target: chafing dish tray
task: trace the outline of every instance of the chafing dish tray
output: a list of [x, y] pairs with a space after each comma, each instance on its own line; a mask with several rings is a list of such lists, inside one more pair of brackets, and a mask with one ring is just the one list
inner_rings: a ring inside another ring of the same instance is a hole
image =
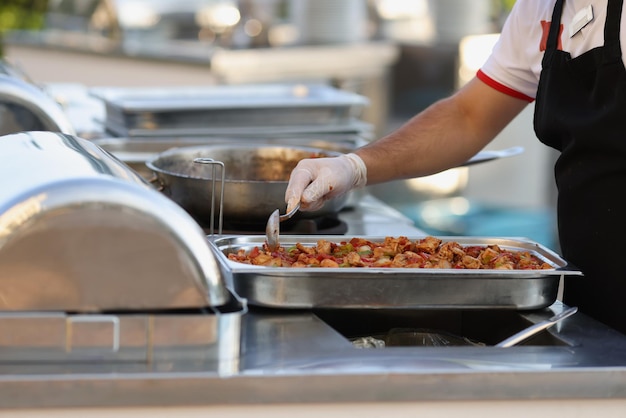
[[325, 85], [285, 84], [262, 84], [241, 86], [199, 86], [160, 88], [121, 88], [103, 87], [90, 89], [90, 94], [102, 100], [106, 111], [105, 126], [113, 128], [154, 130], [189, 129], [208, 127], [249, 127], [311, 125], [342, 125], [354, 120], [368, 103], [367, 97]]
[[149, 124], [145, 126], [131, 127], [119, 122], [108, 119], [104, 121], [98, 121], [110, 133], [119, 137], [127, 137], [131, 139], [146, 137], [159, 139], [176, 136], [192, 138], [206, 136], [233, 137], [245, 137], [255, 139], [270, 136], [289, 136], [313, 134], [326, 135], [336, 134], [341, 135], [358, 135], [370, 140], [374, 137], [372, 124], [353, 118], [344, 123], [330, 124], [316, 124], [272, 125], [241, 125], [234, 121], [224, 125], [209, 125], [177, 124], [170, 127], [159, 127]]
[[[455, 241], [462, 245], [487, 245], [496, 244], [505, 249], [530, 251], [554, 267], [543, 270], [480, 270], [383, 268], [302, 268], [254, 266], [228, 260], [227, 254], [242, 249], [248, 250], [264, 244], [265, 236], [235, 236], [209, 237], [217, 259], [238, 295], [246, 299], [250, 305], [280, 308], [304, 308], [327, 307], [341, 308], [482, 309], [509, 309], [524, 310], [539, 309], [550, 305], [556, 300], [560, 277], [567, 275], [583, 275], [580, 271], [570, 268], [568, 263], [551, 250], [535, 242], [522, 238], [469, 237], [445, 236], [440, 238], [444, 241]], [[313, 246], [321, 239], [337, 243], [350, 240], [351, 236], [304, 236], [292, 235], [281, 238], [281, 245], [287, 247], [300, 243]], [[385, 237], [366, 237], [372, 241], [383, 241]]]

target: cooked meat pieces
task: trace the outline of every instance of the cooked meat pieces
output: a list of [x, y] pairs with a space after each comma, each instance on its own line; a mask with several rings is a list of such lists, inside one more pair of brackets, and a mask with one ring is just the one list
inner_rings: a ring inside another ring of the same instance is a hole
[[530, 252], [504, 249], [496, 245], [481, 245], [464, 246], [454, 241], [447, 241], [431, 236], [413, 240], [402, 236], [398, 237], [385, 237], [382, 243], [356, 237], [349, 240], [335, 243], [320, 239], [315, 246], [307, 246], [301, 243], [289, 248], [281, 247], [275, 251], [270, 251], [266, 244], [261, 247], [256, 246], [250, 250], [240, 249], [236, 252], [227, 255], [230, 260], [247, 264], [276, 267], [319, 267], [332, 268], [343, 267], [372, 268], [424, 268], [459, 269], [525, 270], [553, 269], [551, 265]]

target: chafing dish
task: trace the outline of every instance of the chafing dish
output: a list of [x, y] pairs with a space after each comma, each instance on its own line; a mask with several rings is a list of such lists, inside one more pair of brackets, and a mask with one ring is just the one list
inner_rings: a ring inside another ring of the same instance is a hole
[[15, 73], [10, 71], [4, 63], [0, 61], [0, 136], [16, 132], [32, 130], [47, 130], [55, 132], [62, 132], [68, 134], [75, 134], [75, 130], [59, 104], [38, 87], [21, 78]]
[[125, 165], [89, 141], [68, 135], [49, 132], [28, 132], [0, 137], [1, 170], [6, 181], [0, 192], [0, 310], [34, 310], [95, 311], [126, 309], [192, 308], [225, 304], [229, 297], [216, 262], [206, 243], [203, 231], [185, 211], [161, 194]]
[[333, 127], [333, 132], [360, 129], [358, 117], [369, 101], [363, 96], [320, 84], [260, 84], [241, 86], [197, 86], [162, 88], [121, 88], [103, 87], [91, 88], [90, 93], [103, 101], [106, 110], [105, 127], [110, 131], [120, 136], [199, 135], [213, 135], [235, 130], [239, 133], [271, 134], [276, 132], [299, 133], [305, 126], [307, 132], [320, 132], [321, 128]]
[[[236, 235], [214, 238], [211, 243], [220, 263], [232, 281], [234, 289], [252, 305], [280, 308], [316, 308], [467, 309], [511, 309], [522, 310], [539, 309], [550, 305], [556, 300], [560, 278], [565, 275], [581, 275], [581, 272], [568, 266], [567, 262], [551, 250], [533, 241], [521, 238], [473, 237], [438, 237], [445, 241], [455, 241], [462, 245], [499, 245], [502, 249], [523, 250], [538, 256], [551, 265], [552, 269], [540, 270], [497, 270], [389, 268], [363, 268], [355, 267], [323, 268], [302, 268], [255, 266], [228, 260], [227, 254], [242, 249], [249, 250], [256, 246], [262, 247], [265, 236]], [[304, 236], [292, 235], [281, 237], [281, 245], [286, 248], [301, 243], [307, 246], [315, 246], [320, 239], [336, 243], [350, 241], [350, 236]], [[373, 241], [384, 241], [384, 237], [367, 237]]]
[[201, 228], [187, 213], [120, 161], [89, 141], [69, 135], [49, 132], [27, 132], [0, 137], [0, 168], [7, 180], [0, 192], [0, 362], [49, 361], [76, 361], [151, 362], [159, 359], [216, 362], [232, 371], [236, 366], [239, 353], [241, 317], [247, 310], [245, 302], [227, 288], [223, 275]]
[[0, 312], [0, 365], [9, 363], [96, 362], [101, 365], [105, 363], [129, 363], [179, 362], [193, 364], [204, 364], [221, 373], [232, 373], [238, 371], [242, 332], [241, 319], [247, 310], [236, 297], [226, 305], [199, 309], [138, 311], [116, 311], [97, 313], [48, 312]]

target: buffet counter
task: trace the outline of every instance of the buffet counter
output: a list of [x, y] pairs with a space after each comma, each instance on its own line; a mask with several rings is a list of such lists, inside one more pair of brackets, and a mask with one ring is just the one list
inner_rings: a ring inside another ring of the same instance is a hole
[[[91, 362], [80, 364], [0, 364], [0, 404], [5, 408], [67, 408], [174, 407], [270, 404], [289, 404], [398, 403], [429, 401], [519, 401], [591, 399], [599, 400], [622, 399], [626, 396], [626, 353], [624, 337], [599, 325], [579, 314], [552, 333], [567, 344], [552, 346], [522, 346], [510, 348], [476, 347], [399, 347], [379, 349], [358, 349], [314, 312], [272, 312], [251, 310], [245, 317], [243, 353], [238, 364], [214, 364], [180, 360], [148, 364]], [[534, 312], [525, 316], [531, 320], [540, 320], [563, 307], [557, 303], [545, 312]]]
[[[505, 349], [493, 345], [529, 326], [543, 321], [568, 308], [557, 300], [546, 308], [523, 310], [495, 308], [433, 308], [411, 309], [383, 308], [320, 308], [308, 309], [262, 308], [239, 300], [244, 310], [214, 310], [177, 310], [162, 304], [154, 311], [125, 309], [81, 312], [78, 308], [59, 310], [53, 318], [42, 312], [21, 313], [27, 325], [3, 330], [5, 345], [0, 356], [0, 413], [11, 417], [94, 416], [204, 416], [210, 412], [224, 416], [318, 416], [322, 414], [357, 414], [361, 417], [429, 413], [433, 416], [502, 416], [504, 411], [512, 417], [551, 413], [590, 414], [616, 417], [626, 406], [626, 337], [579, 312], [519, 345]], [[157, 254], [144, 251], [145, 242], [136, 244], [123, 237], [136, 237], [137, 227], [172, 226], [172, 218], [164, 208], [182, 217], [182, 210], [153, 190], [124, 164], [86, 140], [65, 137], [39, 145], [59, 144], [73, 159], [58, 161], [55, 172], [83, 169], [99, 180], [103, 172], [134, 179], [134, 199], [140, 189], [152, 199], [144, 206], [155, 219], [167, 218], [170, 222], [152, 221], [146, 215], [128, 218], [128, 236], [106, 231], [111, 241], [99, 248], [114, 249], [123, 244], [134, 252], [120, 252], [116, 264], [88, 248], [97, 240], [82, 240], [77, 248], [84, 251], [79, 264], [93, 269], [89, 256], [101, 262], [93, 298], [105, 295], [117, 303], [122, 295], [129, 298], [128, 283], [150, 283], [134, 287], [133, 301], [145, 298], [151, 289], [168, 289], [179, 276], [155, 267], [174, 251]], [[336, 216], [348, 226], [344, 236], [423, 236], [411, 220], [361, 189]], [[378, 347], [364, 346], [356, 343], [394, 329], [447, 331], [472, 340], [472, 344], [458, 345], [436, 342]], [[39, 159], [29, 159], [41, 185], [50, 180], [45, 165], [52, 162], [32, 138], [24, 142]], [[98, 224], [111, 193], [90, 193], [95, 211], [84, 211], [88, 225]], [[169, 327], [170, 334], [154, 339], [160, 314], [174, 324], [188, 324], [189, 345], [181, 337], [183, 327]], [[50, 321], [62, 334], [40, 326], [41, 336], [27, 326], [31, 314]], [[37, 265], [35, 256], [48, 254], [32, 250], [25, 242], [24, 261], [17, 267]], [[7, 182], [7, 202], [14, 204], [13, 193], [21, 196], [24, 189]], [[144, 256], [143, 270], [124, 269], [134, 261], [130, 254]], [[111, 210], [111, 226], [135, 211]], [[15, 329], [36, 343], [21, 350]], [[118, 319], [135, 327], [131, 339], [120, 330]], [[168, 239], [181, 232], [181, 223], [158, 236]], [[58, 249], [61, 235], [49, 235], [48, 249]], [[146, 268], [166, 279], [159, 285], [145, 275]], [[194, 237], [203, 245], [208, 237], [194, 224]], [[83, 150], [87, 165], [75, 164], [75, 150]], [[21, 151], [15, 136], [4, 144], [11, 150]], [[92, 341], [90, 325], [96, 325], [102, 340]], [[208, 261], [200, 244], [193, 260]], [[200, 328], [195, 320], [205, 320], [216, 327]], [[129, 274], [128, 280], [113, 271], [114, 266]], [[11, 325], [18, 313], [10, 312], [5, 317]], [[129, 200], [119, 198], [118, 207], [127, 208]], [[219, 275], [209, 272], [202, 277], [213, 280]], [[188, 242], [183, 239], [174, 242], [174, 249]], [[489, 286], [481, 286], [475, 292], [490, 292]], [[66, 283], [68, 275], [58, 275], [59, 283]], [[73, 218], [60, 224], [71, 229]], [[112, 191], [121, 191], [123, 186], [116, 182]], [[209, 307], [223, 308], [221, 299]], [[9, 255], [0, 261], [15, 264]], [[52, 215], [72, 213], [65, 208]], [[4, 293], [1, 302], [11, 301]]]
[[[123, 408], [129, 416], [158, 407], [177, 407], [175, 414], [232, 407], [230, 413], [246, 411], [245, 407], [260, 404], [295, 408], [299, 405], [336, 406], [336, 411], [351, 404], [357, 410], [371, 403], [380, 403], [398, 408], [414, 408], [421, 402], [455, 402], [451, 404], [443, 403], [448, 408], [463, 402], [503, 402], [568, 400], [623, 401], [626, 396], [626, 337], [579, 313], [558, 324], [522, 345], [509, 348], [496, 348], [491, 344], [529, 325], [543, 320], [565, 309], [558, 300], [548, 308], [532, 311], [480, 310], [345, 310], [337, 309], [289, 310], [248, 307], [241, 324], [241, 353], [238, 357], [213, 360], [178, 355], [147, 362], [101, 361], [57, 362], [37, 361], [15, 362], [0, 360], [0, 406], [23, 410], [57, 408]], [[459, 326], [470, 334], [478, 332], [485, 344], [466, 346], [400, 346], [381, 348], [358, 348], [351, 339], [351, 333], [367, 333], [370, 328], [382, 324], [405, 327], [413, 323], [438, 327]], [[348, 235], [418, 235], [422, 234], [402, 215], [366, 193], [358, 199], [357, 204], [341, 213], [341, 217], [349, 226]]]

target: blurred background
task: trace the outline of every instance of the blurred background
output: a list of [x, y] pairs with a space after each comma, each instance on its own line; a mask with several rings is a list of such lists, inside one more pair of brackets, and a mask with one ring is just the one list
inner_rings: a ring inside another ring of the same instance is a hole
[[[89, 112], [102, 111], [83, 96], [85, 88], [108, 86], [122, 87], [240, 85], [267, 83], [322, 83], [365, 96], [369, 101], [360, 118], [372, 129], [359, 133], [367, 141], [384, 135], [427, 106], [455, 91], [473, 76], [490, 51], [515, 0], [100, 0], [2, 0], [0, 7], [0, 58], [29, 82], [40, 87], [63, 106], [81, 137], [97, 136], [98, 127]], [[532, 104], [487, 147], [496, 150], [521, 145], [525, 151], [519, 156], [451, 170], [427, 178], [402, 181], [367, 188], [371, 193], [415, 221], [416, 225], [431, 234], [527, 236], [557, 250], [552, 167], [557, 155], [537, 140], [532, 129]]]

